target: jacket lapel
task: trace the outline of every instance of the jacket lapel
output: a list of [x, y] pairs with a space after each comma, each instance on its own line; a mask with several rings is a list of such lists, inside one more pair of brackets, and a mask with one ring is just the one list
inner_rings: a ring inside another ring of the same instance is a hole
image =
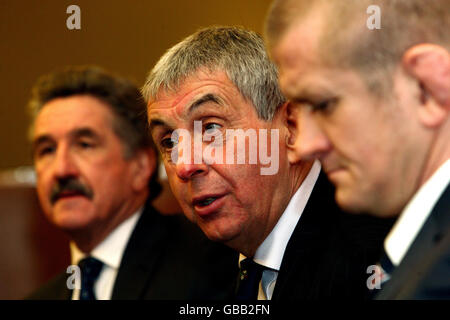
[[310, 283], [312, 283], [311, 275], [317, 272], [313, 267], [316, 265], [313, 261], [319, 263], [318, 256], [325, 248], [326, 241], [324, 241], [329, 235], [329, 228], [333, 223], [336, 218], [334, 199], [334, 191], [322, 172], [318, 179], [302, 215], [289, 241], [285, 251], [272, 298], [273, 300], [282, 299], [289, 299], [294, 288], [293, 282], [296, 288], [303, 288], [305, 294], [299, 293], [303, 298], [307, 297], [311, 288]]
[[119, 270], [113, 290], [112, 299], [142, 299], [146, 288], [149, 282], [164, 248], [161, 244], [164, 243], [167, 233], [163, 218], [149, 205], [147, 205], [135, 228], [131, 236], [123, 256]]
[[381, 291], [375, 299], [406, 299], [411, 298], [414, 292], [429, 268], [432, 268], [431, 262], [437, 262], [441, 256], [448, 254], [448, 245], [442, 244], [444, 240], [448, 243], [450, 230], [450, 185], [448, 185], [445, 191], [439, 199], [407, 253], [399, 266], [394, 271], [391, 279]]

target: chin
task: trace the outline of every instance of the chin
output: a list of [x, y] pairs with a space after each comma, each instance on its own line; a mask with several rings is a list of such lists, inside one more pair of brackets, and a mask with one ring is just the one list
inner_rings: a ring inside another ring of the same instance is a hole
[[228, 242], [235, 238], [236, 234], [237, 233], [233, 230], [229, 228], [225, 228], [224, 224], [219, 221], [214, 221], [216, 222], [212, 222], [204, 224], [199, 225], [199, 226], [208, 239], [212, 241], [224, 243]]
[[90, 222], [86, 213], [75, 211], [55, 211], [52, 216], [51, 222], [57, 227], [65, 231], [75, 231], [83, 229], [89, 226]]
[[361, 213], [368, 212], [367, 207], [363, 202], [361, 202], [362, 197], [359, 197], [355, 198], [356, 193], [354, 192], [344, 192], [340, 189], [337, 189], [335, 195], [335, 199], [340, 208], [345, 211], [349, 213], [356, 214]]
[[365, 198], [361, 193], [358, 197], [358, 194], [354, 192], [349, 194], [341, 193], [338, 190], [336, 193], [336, 201], [341, 209], [348, 213], [355, 214], [369, 214], [376, 217], [386, 217], [384, 218], [392, 217], [396, 215], [395, 213], [382, 207], [374, 198]]

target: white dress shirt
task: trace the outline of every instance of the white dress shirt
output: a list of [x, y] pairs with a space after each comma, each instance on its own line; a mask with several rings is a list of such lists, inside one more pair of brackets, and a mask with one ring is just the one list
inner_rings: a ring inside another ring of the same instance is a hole
[[[278, 274], [287, 244], [302, 214], [314, 187], [320, 173], [321, 167], [320, 162], [316, 160], [310, 170], [303, 182], [290, 201], [284, 212], [271, 232], [255, 252], [253, 259], [256, 263], [272, 269], [263, 271], [262, 280], [259, 287], [258, 300], [270, 300], [272, 296]], [[239, 258], [239, 263], [246, 257], [241, 254]]]
[[[143, 210], [141, 208], [135, 213], [123, 222], [115, 229], [97, 246], [91, 251], [90, 255], [103, 263], [104, 265], [94, 286], [94, 290], [97, 300], [110, 300], [112, 295], [113, 288], [124, 252], [129, 239]], [[70, 245], [72, 265], [76, 265], [87, 255], [78, 248], [74, 242], [71, 242]], [[72, 300], [79, 300], [80, 289], [74, 289], [73, 291]]]
[[413, 242], [430, 214], [433, 208], [450, 182], [450, 160], [447, 160], [422, 186], [406, 206], [388, 235], [385, 240], [384, 245], [386, 253], [392, 262], [394, 266], [398, 266], [401, 262]]

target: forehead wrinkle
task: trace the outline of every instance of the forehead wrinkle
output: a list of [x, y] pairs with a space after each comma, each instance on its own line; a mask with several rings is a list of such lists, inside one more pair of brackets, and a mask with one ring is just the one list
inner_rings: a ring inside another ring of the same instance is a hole
[[217, 95], [213, 93], [206, 93], [201, 96], [193, 101], [189, 106], [187, 109], [187, 113], [188, 115], [193, 113], [196, 109], [210, 102], [212, 102], [220, 106], [223, 106], [223, 102], [221, 98]]
[[[193, 75], [178, 86], [179, 90], [160, 90], [156, 99], [148, 102], [147, 110], [148, 114], [148, 119], [151, 133], [157, 127], [161, 126], [171, 130], [177, 126], [171, 124], [176, 122], [174, 118], [189, 118], [194, 111], [208, 103], [211, 102], [219, 106], [225, 107], [229, 105], [226, 92], [222, 92], [226, 88], [230, 87], [237, 90], [234, 85], [223, 72], [216, 74], [198, 72], [197, 74]], [[160, 110], [172, 110], [172, 116], [165, 113], [160, 114]], [[190, 95], [192, 95], [185, 104], [183, 101]], [[194, 91], [200, 91], [198, 94], [193, 93]], [[211, 86], [213, 88], [203, 88]]]
[[87, 126], [85, 127], [77, 128], [71, 131], [70, 132], [69, 134], [71, 138], [88, 137], [98, 138], [99, 137], [98, 133], [92, 128]]
[[[71, 138], [86, 137], [99, 137], [99, 136], [95, 130], [91, 127], [87, 126], [82, 126], [84, 127], [75, 128], [69, 131], [67, 135]], [[48, 133], [44, 132], [45, 133], [38, 134], [34, 139], [33, 143], [39, 143], [48, 140], [55, 140], [54, 136], [52, 133]]]
[[[183, 113], [185, 117], [191, 116], [194, 111], [211, 102], [219, 106], [224, 106], [224, 103], [221, 97], [216, 94], [210, 92], [202, 94], [198, 97], [193, 98], [193, 101], [187, 104], [188, 106], [184, 109]], [[150, 129], [151, 129], [157, 126], [170, 127], [164, 120], [156, 117], [152, 119], [150, 115], [149, 120]]]

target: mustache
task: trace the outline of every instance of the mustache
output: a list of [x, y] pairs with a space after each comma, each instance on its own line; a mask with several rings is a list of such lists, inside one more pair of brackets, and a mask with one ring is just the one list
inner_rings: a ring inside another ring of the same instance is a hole
[[83, 195], [89, 199], [92, 199], [93, 195], [93, 191], [87, 186], [78, 180], [74, 178], [63, 178], [65, 179], [60, 179], [56, 181], [56, 182], [52, 188], [50, 194], [50, 199], [52, 205], [61, 197], [62, 192], [72, 192]]

